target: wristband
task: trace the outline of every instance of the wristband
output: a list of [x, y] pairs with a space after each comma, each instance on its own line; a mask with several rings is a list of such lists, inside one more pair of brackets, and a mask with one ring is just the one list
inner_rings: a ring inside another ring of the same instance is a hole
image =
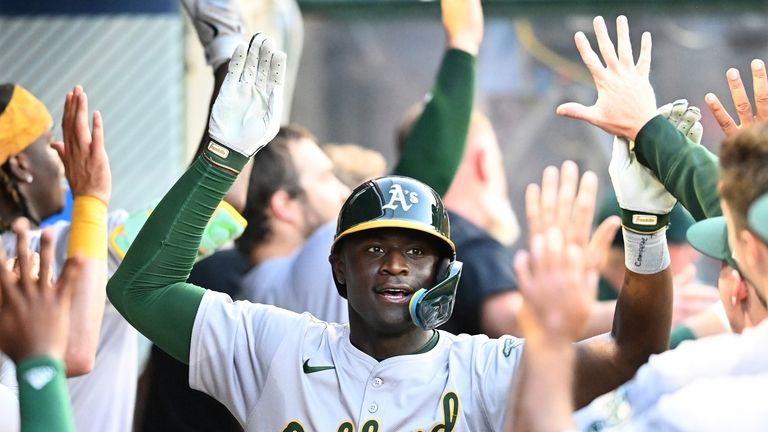
[[237, 176], [250, 159], [250, 158], [212, 139], [210, 139], [201, 156], [211, 165], [215, 166], [220, 170], [235, 176]]
[[668, 249], [666, 235], [666, 228], [662, 228], [660, 231], [649, 234], [641, 234], [624, 227], [622, 227], [623, 232], [626, 268], [635, 273], [642, 274], [653, 274], [658, 273], [669, 267], [671, 261]]
[[665, 229], [670, 224], [670, 213], [660, 215], [647, 212], [629, 210], [622, 208], [621, 213], [622, 225], [626, 228], [635, 232], [643, 234], [649, 234], [658, 232]]
[[72, 257], [79, 254], [87, 258], [102, 260], [107, 260], [107, 205], [96, 197], [83, 195], [75, 197], [73, 204], [72, 220], [69, 237], [67, 256]]

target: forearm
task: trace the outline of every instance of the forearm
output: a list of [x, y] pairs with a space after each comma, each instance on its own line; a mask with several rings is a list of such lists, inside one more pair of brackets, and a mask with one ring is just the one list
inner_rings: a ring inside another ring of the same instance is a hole
[[422, 113], [408, 136], [401, 156], [392, 174], [413, 177], [429, 185], [440, 195], [444, 195], [448, 190], [462, 158], [472, 113], [472, 105], [474, 94], [475, 68], [475, 59], [471, 54], [455, 49], [448, 49], [444, 55], [431, 96]]
[[68, 241], [68, 257], [79, 256], [77, 263], [70, 259], [64, 263], [61, 279], [65, 279], [69, 266], [82, 267], [77, 278], [72, 279], [77, 285], [73, 290], [69, 336], [65, 358], [67, 376], [78, 376], [90, 372], [93, 367], [98, 344], [106, 298], [107, 268], [107, 204], [94, 197], [83, 195], [75, 197]]
[[612, 327], [616, 305], [616, 300], [599, 301], [593, 305], [588, 322], [582, 334], [582, 339], [586, 339], [592, 337], [610, 332]]
[[[206, 159], [221, 160], [215, 155], [207, 151], [196, 160], [157, 206], [147, 221], [115, 274], [108, 283], [108, 294], [112, 303], [134, 327], [160, 347], [180, 361], [188, 362], [191, 334], [195, 316], [204, 292], [202, 288], [185, 283], [193, 265], [204, 227], [235, 178], [237, 174], [222, 171]], [[248, 159], [230, 152], [239, 160], [228, 165], [236, 170], [242, 169]]]
[[22, 432], [37, 432], [59, 431], [66, 432], [75, 430], [66, 383], [64, 377], [64, 368], [61, 362], [50, 357], [34, 357], [20, 362], [17, 366], [17, 378], [19, 385], [19, 401]]
[[722, 215], [719, 203], [719, 194], [717, 189], [718, 169], [718, 158], [703, 146], [690, 141], [662, 116], [656, 116], [643, 127], [638, 134], [634, 150], [639, 161], [653, 171], [671, 194], [677, 198], [696, 220]]
[[571, 417], [573, 409], [571, 394], [573, 383], [573, 366], [575, 355], [574, 345], [569, 340], [555, 340], [544, 337], [526, 337], [521, 369], [513, 390], [513, 397], [509, 400], [512, 405], [508, 411], [512, 416], [507, 422], [507, 431], [565, 431], [573, 428]]
[[598, 396], [614, 389], [631, 378], [639, 367], [646, 362], [651, 354], [663, 352], [668, 346], [671, 322], [672, 286], [671, 272], [668, 268], [658, 273], [646, 275], [635, 273], [628, 269], [617, 303], [611, 337], [599, 337], [580, 343], [578, 347], [574, 399], [577, 408], [581, 408]]

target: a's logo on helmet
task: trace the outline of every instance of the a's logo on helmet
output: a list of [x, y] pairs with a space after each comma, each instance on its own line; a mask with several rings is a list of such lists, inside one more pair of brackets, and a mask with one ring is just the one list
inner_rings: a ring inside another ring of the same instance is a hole
[[[413, 205], [418, 203], [418, 194], [415, 192], [410, 192], [407, 190], [403, 190], [401, 184], [393, 184], [389, 191], [390, 195], [390, 199], [388, 203], [381, 208], [384, 209], [388, 209], [397, 210], [399, 205], [404, 211], [408, 211]], [[406, 201], [406, 195], [408, 198]]]

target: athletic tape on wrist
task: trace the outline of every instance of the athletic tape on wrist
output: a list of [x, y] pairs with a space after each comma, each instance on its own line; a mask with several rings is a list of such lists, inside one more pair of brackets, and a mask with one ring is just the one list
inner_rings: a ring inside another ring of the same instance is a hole
[[107, 205], [97, 198], [90, 196], [76, 196], [73, 202], [72, 221], [70, 229], [67, 257], [78, 255], [88, 258], [103, 260], [107, 260]]
[[642, 274], [655, 274], [669, 267], [671, 260], [669, 254], [666, 236], [666, 227], [652, 234], [643, 234], [623, 227], [623, 232], [626, 268], [635, 273]]

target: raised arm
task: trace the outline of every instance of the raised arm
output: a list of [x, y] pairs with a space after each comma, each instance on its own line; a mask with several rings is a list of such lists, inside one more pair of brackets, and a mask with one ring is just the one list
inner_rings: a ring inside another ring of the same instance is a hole
[[[10, 272], [5, 266], [6, 258], [0, 247], [0, 346], [0, 350], [8, 355], [16, 364], [16, 371], [19, 388], [19, 402], [22, 431], [75, 431], [66, 384], [63, 359], [72, 340], [68, 340], [70, 315], [75, 312], [71, 306], [73, 294], [80, 288], [80, 281], [86, 271], [85, 260], [80, 257], [67, 259], [59, 278], [55, 283], [51, 281], [53, 257], [53, 244], [51, 232], [44, 231], [41, 236], [39, 271], [35, 267], [32, 255], [28, 248], [28, 224], [23, 220], [13, 226], [17, 234], [17, 249], [16, 272]], [[72, 335], [73, 340], [80, 335]]]
[[180, 361], [188, 363], [192, 328], [205, 289], [184, 282], [190, 273], [205, 225], [218, 204], [250, 157], [274, 137], [279, 127], [282, 108], [282, 85], [285, 72], [285, 54], [274, 50], [270, 41], [258, 34], [252, 38], [248, 47], [240, 44], [229, 64], [228, 72], [212, 110], [209, 126], [210, 141], [203, 152], [161, 201], [143, 227], [119, 268], [108, 284], [108, 295], [113, 304], [130, 323], [158, 346]]
[[392, 174], [409, 176], [417, 179], [431, 186], [439, 195], [444, 195], [450, 186], [462, 157], [471, 118], [475, 79], [475, 58], [479, 50], [483, 35], [483, 14], [480, 0], [442, 0], [441, 5], [443, 26], [447, 36], [447, 47], [436, 80], [423, 111], [405, 139], [400, 158]]
[[104, 144], [102, 118], [99, 112], [93, 112], [93, 131], [89, 127], [88, 98], [82, 88], [78, 86], [67, 94], [62, 119], [63, 143], [53, 143], [63, 162], [66, 176], [74, 197], [72, 220], [69, 233], [67, 257], [79, 255], [82, 259], [83, 270], [75, 281], [77, 285], [72, 295], [70, 328], [65, 361], [68, 376], [76, 376], [90, 372], [94, 364], [105, 303], [105, 288], [107, 281], [107, 208], [111, 194], [111, 174]]
[[653, 171], [671, 193], [698, 219], [720, 214], [714, 173], [717, 167], [717, 160], [707, 149], [690, 141], [661, 115], [657, 115], [655, 94], [649, 80], [651, 57], [651, 36], [647, 32], [643, 34], [638, 62], [634, 63], [626, 18], [621, 16], [617, 18], [618, 44], [615, 48], [609, 37], [603, 17], [595, 17], [594, 26], [600, 52], [607, 66], [604, 66], [582, 31], [575, 35], [577, 49], [594, 80], [598, 96], [596, 103], [589, 107], [573, 102], [562, 104], [557, 109], [558, 114], [586, 121], [612, 134], [634, 142], [637, 159]]

